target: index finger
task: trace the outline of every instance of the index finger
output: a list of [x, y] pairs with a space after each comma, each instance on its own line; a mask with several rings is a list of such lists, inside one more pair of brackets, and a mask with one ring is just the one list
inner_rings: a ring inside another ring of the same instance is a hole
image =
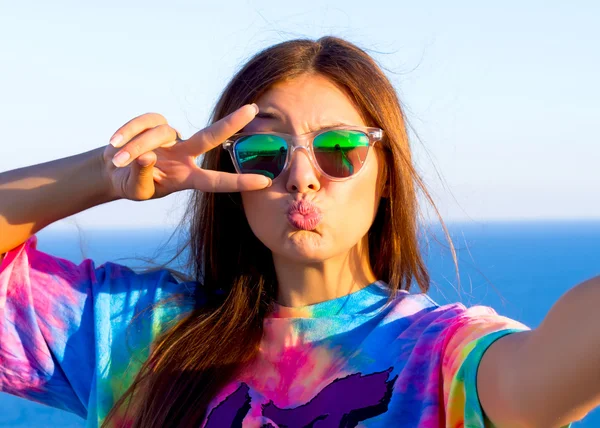
[[134, 137], [142, 132], [160, 125], [167, 124], [167, 120], [162, 115], [155, 113], [146, 113], [129, 121], [118, 129], [113, 135], [110, 140], [110, 144], [116, 147], [120, 147], [124, 145]]
[[259, 110], [257, 104], [246, 104], [227, 116], [223, 118], [206, 128], [198, 132], [181, 144], [185, 151], [194, 156], [198, 156], [221, 144], [227, 139], [245, 126], [255, 117]]

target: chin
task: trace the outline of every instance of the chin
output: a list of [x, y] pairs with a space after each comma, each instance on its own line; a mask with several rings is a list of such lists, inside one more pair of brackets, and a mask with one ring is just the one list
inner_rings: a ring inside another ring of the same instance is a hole
[[326, 260], [334, 255], [335, 250], [329, 241], [316, 231], [296, 230], [289, 232], [284, 242], [277, 243], [272, 250], [274, 254], [293, 260], [304, 263], [319, 262]]
[[282, 250], [275, 253], [278, 257], [284, 258], [288, 260], [293, 261], [299, 264], [317, 264], [326, 261], [329, 257], [321, 253], [312, 251]]

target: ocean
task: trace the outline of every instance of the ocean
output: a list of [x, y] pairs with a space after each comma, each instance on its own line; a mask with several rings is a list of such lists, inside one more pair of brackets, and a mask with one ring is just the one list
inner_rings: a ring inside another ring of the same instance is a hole
[[[539, 325], [550, 308], [569, 288], [600, 273], [600, 221], [539, 221], [535, 222], [476, 222], [448, 224], [456, 250], [460, 277], [459, 283], [449, 249], [438, 226], [432, 227], [423, 243], [425, 258], [431, 274], [430, 296], [440, 304], [460, 301], [468, 306], [479, 304], [493, 307], [498, 313], [515, 319], [533, 328]], [[149, 257], [159, 261], [167, 260], [174, 246], [161, 247], [169, 236], [171, 231], [160, 229], [121, 230], [49, 230], [38, 232], [38, 249], [77, 262], [89, 257], [99, 265], [109, 260], [128, 265], [139, 265], [143, 263], [130, 257]], [[69, 413], [0, 393], [0, 427], [84, 427], [85, 421]], [[573, 427], [600, 427], [600, 408], [589, 413], [587, 417]]]

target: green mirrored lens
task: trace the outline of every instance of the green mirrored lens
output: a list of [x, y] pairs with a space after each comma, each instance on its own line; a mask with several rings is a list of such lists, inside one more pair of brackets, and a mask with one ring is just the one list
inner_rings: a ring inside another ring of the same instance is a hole
[[278, 136], [263, 134], [258, 134], [244, 137], [237, 141], [234, 147], [234, 153], [240, 169], [242, 173], [250, 173], [261, 174], [273, 179], [279, 175], [283, 169], [287, 156], [287, 144], [285, 140]]
[[333, 177], [340, 178], [348, 177], [358, 172], [366, 159], [369, 146], [369, 136], [360, 131], [348, 130], [332, 130], [321, 134], [316, 137], [313, 143], [313, 149], [317, 162], [322, 170], [327, 174]]

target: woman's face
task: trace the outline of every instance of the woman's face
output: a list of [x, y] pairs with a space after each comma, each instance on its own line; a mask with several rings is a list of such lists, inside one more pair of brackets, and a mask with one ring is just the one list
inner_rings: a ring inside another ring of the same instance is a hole
[[[366, 161], [358, 175], [345, 181], [332, 181], [321, 175], [315, 168], [304, 150], [296, 150], [287, 171], [280, 174], [270, 187], [258, 191], [242, 192], [244, 210], [253, 233], [277, 256], [302, 262], [320, 262], [346, 253], [365, 236], [374, 219], [380, 198], [377, 187], [379, 161], [376, 152], [371, 148]], [[291, 80], [276, 84], [256, 101], [260, 111], [256, 118], [244, 128], [244, 132], [268, 131], [299, 135], [342, 123], [347, 125], [366, 126], [361, 116], [346, 94], [325, 77], [313, 74], [306, 74]], [[305, 208], [317, 207], [316, 212], [310, 212], [306, 216]]]

